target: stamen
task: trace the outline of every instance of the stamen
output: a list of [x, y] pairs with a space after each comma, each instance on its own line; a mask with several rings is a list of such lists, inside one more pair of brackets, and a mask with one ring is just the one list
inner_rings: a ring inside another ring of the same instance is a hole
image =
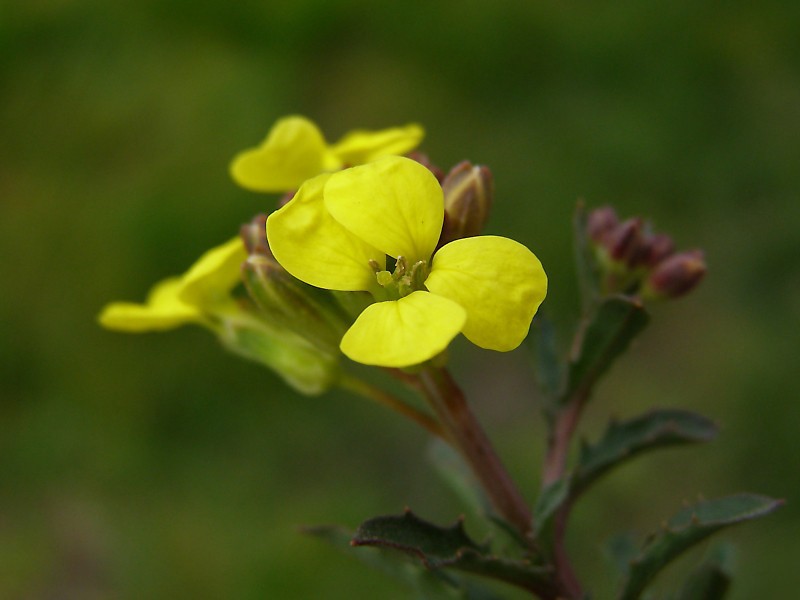
[[372, 259], [369, 259], [368, 263], [369, 265], [373, 270], [376, 274], [380, 272], [381, 268], [379, 264], [376, 260]]

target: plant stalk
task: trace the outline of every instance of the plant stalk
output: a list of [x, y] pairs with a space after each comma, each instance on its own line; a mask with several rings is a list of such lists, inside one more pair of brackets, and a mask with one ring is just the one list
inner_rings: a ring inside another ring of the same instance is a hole
[[339, 386], [372, 401], [389, 408], [412, 420], [432, 434], [447, 441], [448, 437], [444, 429], [435, 419], [379, 387], [349, 375], [342, 375], [339, 381]]
[[450, 440], [469, 465], [484, 489], [498, 514], [513, 526], [529, 544], [533, 548], [533, 525], [531, 512], [521, 493], [503, 465], [475, 416], [471, 411], [462, 392], [446, 369], [428, 368], [417, 375], [421, 390], [437, 415]]

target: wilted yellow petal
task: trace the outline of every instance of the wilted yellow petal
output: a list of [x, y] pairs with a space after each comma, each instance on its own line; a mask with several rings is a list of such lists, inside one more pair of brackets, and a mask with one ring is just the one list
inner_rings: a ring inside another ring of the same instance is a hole
[[343, 337], [340, 346], [343, 353], [353, 360], [364, 364], [391, 367], [406, 367], [426, 361], [444, 350], [461, 329], [467, 317], [465, 311], [457, 304], [445, 298], [422, 291], [418, 291], [396, 301], [381, 302], [368, 306]]
[[99, 321], [102, 326], [108, 329], [133, 333], [152, 331], [161, 331], [175, 328], [188, 323], [202, 321], [202, 316], [196, 308], [182, 302], [177, 298], [183, 284], [178, 277], [165, 280], [157, 284], [151, 291], [145, 304], [122, 302], [111, 303], [104, 308], [99, 317]]
[[350, 132], [331, 148], [332, 152], [344, 163], [350, 165], [358, 165], [373, 161], [384, 156], [405, 154], [418, 146], [424, 135], [424, 129], [415, 123], [402, 127], [390, 128], [377, 131], [357, 130]]
[[260, 146], [242, 152], [235, 157], [230, 168], [233, 179], [241, 186], [258, 192], [283, 192], [296, 189], [306, 180], [328, 170], [334, 170], [341, 167], [341, 163], [329, 150], [322, 134], [314, 123], [302, 116], [290, 116], [281, 119], [273, 126], [264, 142]]
[[241, 238], [237, 236], [229, 241], [208, 251], [202, 255], [182, 278], [182, 288], [178, 293], [179, 299], [188, 304], [199, 306], [209, 305], [225, 301], [229, 298], [230, 291], [241, 279], [241, 266], [248, 256]]
[[369, 264], [370, 259], [376, 261], [381, 269], [385, 268], [385, 254], [369, 245], [348, 231], [329, 214], [323, 200], [323, 188], [330, 175], [325, 174], [307, 181], [288, 204], [268, 217], [267, 224], [267, 236], [270, 247], [277, 261], [296, 278], [308, 284], [327, 289], [345, 291], [366, 291], [377, 285], [374, 271]]
[[369, 164], [344, 170], [332, 175], [325, 186], [325, 205], [335, 219], [351, 232], [374, 247], [393, 257], [405, 256], [411, 264], [419, 260], [429, 260], [441, 233], [444, 212], [442, 189], [435, 177], [427, 168], [412, 160], [401, 157], [385, 157]]
[[501, 351], [515, 349], [527, 335], [531, 321], [546, 294], [547, 278], [539, 260], [528, 248], [510, 239], [496, 236], [481, 236], [456, 240], [442, 247], [434, 256], [432, 270], [424, 285], [433, 293], [451, 299], [463, 307], [468, 316], [462, 332], [471, 341], [481, 347]]

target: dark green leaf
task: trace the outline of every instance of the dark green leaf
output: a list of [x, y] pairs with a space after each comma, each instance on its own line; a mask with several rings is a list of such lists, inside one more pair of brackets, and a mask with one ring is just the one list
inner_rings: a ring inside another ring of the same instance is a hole
[[620, 423], [612, 422], [601, 439], [596, 444], [582, 447], [579, 463], [573, 478], [573, 495], [577, 496], [599, 477], [608, 471], [640, 453], [667, 446], [708, 441], [714, 438], [718, 430], [714, 422], [701, 415], [687, 411], [674, 409], [652, 410], [644, 415]]
[[577, 392], [588, 393], [596, 382], [612, 364], [614, 360], [624, 352], [637, 334], [641, 332], [649, 321], [649, 317], [639, 301], [630, 297], [618, 296], [605, 299], [598, 307], [586, 328], [578, 355], [571, 360], [568, 368], [567, 388], [563, 397], [568, 399]]
[[663, 530], [650, 539], [636, 558], [631, 562], [627, 580], [620, 596], [620, 600], [635, 600], [662, 569], [674, 559], [693, 546], [724, 527], [760, 517], [770, 513], [781, 505], [782, 501], [754, 494], [738, 494], [718, 499], [699, 502], [680, 511], [666, 524]]
[[359, 526], [351, 543], [355, 546], [373, 546], [399, 550], [417, 558], [429, 569], [452, 568], [498, 580], [544, 595], [553, 593], [549, 571], [524, 560], [503, 559], [489, 554], [488, 546], [477, 544], [467, 536], [460, 520], [450, 527], [443, 528], [422, 520], [408, 511], [400, 516], [387, 516], [370, 519]]
[[556, 344], [555, 328], [551, 320], [540, 310], [533, 322], [531, 334], [528, 338], [531, 342], [531, 346], [534, 351], [537, 381], [543, 394], [547, 400], [552, 401], [558, 396], [562, 383], [562, 367]]
[[329, 543], [341, 551], [382, 572], [398, 581], [415, 592], [416, 597], [422, 600], [439, 600], [443, 598], [451, 598], [455, 600], [502, 600], [497, 594], [472, 582], [468, 582], [450, 573], [440, 570], [431, 570], [418, 563], [407, 560], [397, 553], [378, 548], [368, 551], [354, 547], [351, 543], [353, 533], [339, 526], [317, 526], [303, 529], [304, 533], [312, 535]]

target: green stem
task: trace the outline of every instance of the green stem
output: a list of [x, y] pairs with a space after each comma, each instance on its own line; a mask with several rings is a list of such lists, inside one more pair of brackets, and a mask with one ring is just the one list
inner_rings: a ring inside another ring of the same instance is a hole
[[419, 387], [438, 416], [451, 442], [462, 455], [473, 471], [500, 516], [510, 523], [532, 547], [532, 537], [533, 525], [531, 512], [521, 493], [503, 465], [482, 428], [469, 408], [463, 393], [446, 369], [427, 368], [418, 375]]
[[351, 391], [363, 397], [393, 410], [412, 420], [437, 437], [448, 439], [443, 427], [435, 419], [379, 387], [348, 374], [343, 374], [338, 383], [341, 388]]

